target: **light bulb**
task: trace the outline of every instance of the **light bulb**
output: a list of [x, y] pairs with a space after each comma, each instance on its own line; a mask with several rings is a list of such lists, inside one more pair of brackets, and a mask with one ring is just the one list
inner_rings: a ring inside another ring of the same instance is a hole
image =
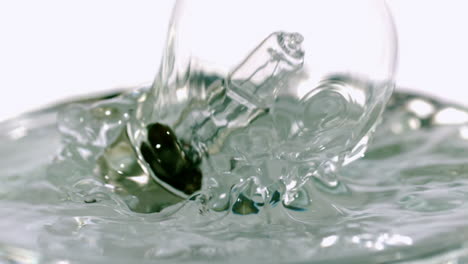
[[224, 1], [207, 0], [189, 1], [180, 0], [176, 3], [160, 71], [150, 91], [140, 100], [135, 119], [129, 125], [129, 135], [143, 167], [159, 183], [181, 197], [188, 197], [202, 189], [211, 191], [215, 198], [212, 206], [221, 210], [229, 208], [232, 192], [237, 192], [234, 201], [257, 201], [257, 205], [282, 201], [286, 207], [296, 208], [301, 206], [301, 185], [313, 176], [332, 188], [338, 183], [336, 175], [340, 168], [363, 155], [368, 142], [393, 89], [393, 76], [395, 65], [396, 43], [392, 21], [383, 1], [367, 0], [346, 1], [340, 0], [307, 1], [299, 0], [246, 0]]

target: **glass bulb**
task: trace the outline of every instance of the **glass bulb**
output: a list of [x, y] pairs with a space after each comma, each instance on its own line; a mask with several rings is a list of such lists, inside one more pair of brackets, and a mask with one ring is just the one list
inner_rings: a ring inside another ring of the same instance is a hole
[[336, 173], [343, 166], [363, 155], [370, 137], [393, 90], [393, 76], [396, 58], [396, 42], [392, 20], [383, 1], [367, 0], [346, 1], [340, 0], [307, 1], [299, 0], [246, 0], [224, 1], [209, 0], [187, 1], [181, 0], [176, 3], [159, 74], [149, 92], [141, 99], [134, 119], [129, 126], [129, 136], [143, 166], [155, 180], [181, 197], [187, 197], [202, 189], [211, 190], [218, 198], [213, 207], [226, 208], [231, 193], [237, 191], [234, 201], [241, 201], [243, 197], [250, 201], [261, 200], [258, 204], [272, 203], [279, 200], [291, 208], [301, 207], [300, 188], [309, 178], [315, 177], [332, 189], [338, 184]]

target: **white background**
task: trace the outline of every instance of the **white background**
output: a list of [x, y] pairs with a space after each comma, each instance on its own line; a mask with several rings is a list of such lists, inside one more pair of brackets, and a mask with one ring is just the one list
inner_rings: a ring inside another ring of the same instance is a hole
[[[151, 83], [158, 68], [167, 26], [173, 2], [172, 0], [78, 0], [0, 0], [0, 120], [10, 117], [71, 96], [77, 96], [117, 88]], [[468, 91], [466, 81], [468, 74], [468, 1], [460, 0], [387, 0], [393, 13], [399, 36], [399, 65], [397, 73], [397, 85], [443, 97], [468, 105]]]

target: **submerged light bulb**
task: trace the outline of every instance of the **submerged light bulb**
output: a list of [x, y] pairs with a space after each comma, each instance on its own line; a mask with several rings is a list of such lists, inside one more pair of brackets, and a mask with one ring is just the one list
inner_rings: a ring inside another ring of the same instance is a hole
[[139, 102], [135, 118], [129, 125], [128, 134], [143, 167], [157, 182], [180, 197], [187, 197], [203, 189], [211, 191], [213, 209], [225, 210], [230, 207], [244, 214], [257, 212], [258, 208], [281, 201], [285, 206], [293, 209], [308, 206], [307, 194], [301, 193], [301, 186], [313, 176], [332, 189], [337, 184], [336, 172], [343, 166], [362, 155], [393, 88], [396, 46], [393, 24], [383, 1], [367, 0], [346, 1], [338, 0], [309, 1], [295, 0], [218, 1], [212, 0], [187, 1], [181, 0], [176, 3], [160, 71], [151, 89]]

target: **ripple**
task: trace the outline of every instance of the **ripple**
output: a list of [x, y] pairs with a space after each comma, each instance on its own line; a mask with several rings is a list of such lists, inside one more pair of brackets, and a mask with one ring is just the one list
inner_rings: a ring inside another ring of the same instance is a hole
[[[268, 164], [248, 165], [237, 159], [234, 172], [240, 175], [249, 175], [226, 196], [220, 197], [223, 193], [201, 193], [184, 202], [166, 208], [159, 213], [147, 214], [132, 212], [128, 206], [128, 198], [140, 203], [143, 196], [123, 196], [108, 186], [110, 181], [96, 176], [94, 167], [87, 168], [66, 162], [72, 159], [87, 164], [93, 160], [86, 159], [86, 153], [73, 152], [71, 156], [64, 155], [69, 149], [64, 150], [47, 171], [44, 167], [22, 168], [21, 173], [2, 172], [3, 185], [0, 189], [0, 212], [2, 216], [0, 242], [31, 249], [46, 255], [48, 259], [63, 259], [94, 263], [114, 261], [118, 263], [159, 261], [169, 263], [182, 261], [201, 262], [208, 260], [221, 263], [226, 261], [265, 262], [305, 262], [342, 261], [349, 263], [373, 263], [420, 256], [433, 252], [445, 251], [460, 246], [468, 235], [466, 220], [468, 216], [468, 159], [463, 155], [468, 149], [468, 142], [459, 135], [460, 125], [449, 126], [427, 123], [417, 128], [403, 125], [401, 130], [388, 129], [399, 122], [407, 122], [409, 116], [414, 119], [415, 103], [407, 111], [405, 100], [415, 100], [413, 95], [397, 93], [399, 104], [389, 105], [382, 124], [365, 158], [345, 166], [338, 176], [338, 184], [332, 188], [311, 175], [311, 180], [302, 183], [290, 180], [269, 189], [256, 190], [261, 186], [274, 183], [265, 176], [281, 173], [284, 165], [272, 159], [266, 159]], [[245, 131], [247, 137], [237, 139], [234, 145], [242, 155], [259, 155], [272, 149], [249, 149], [251, 140], [265, 141], [265, 146], [270, 146], [278, 133], [287, 134], [292, 131], [273, 132], [262, 123], [251, 132]], [[417, 117], [426, 119], [444, 107], [435, 103], [432, 108], [424, 104], [426, 111]], [[215, 211], [207, 204], [222, 200], [234, 202], [230, 211], [222, 205]], [[216, 163], [216, 171], [231, 176], [226, 170], [233, 165], [230, 161]], [[95, 133], [91, 133], [96, 153], [103, 151]], [[106, 116], [108, 104], [92, 118]], [[288, 197], [272, 190], [291, 190]], [[108, 113], [117, 124], [119, 120], [112, 111]], [[19, 152], [15, 159], [28, 156]], [[33, 140], [26, 134], [21, 140]], [[423, 98], [425, 103], [432, 103], [431, 99]], [[67, 132], [65, 139], [75, 136]], [[94, 199], [94, 203], [86, 203], [86, 199]], [[254, 135], [269, 135], [256, 139]]]

